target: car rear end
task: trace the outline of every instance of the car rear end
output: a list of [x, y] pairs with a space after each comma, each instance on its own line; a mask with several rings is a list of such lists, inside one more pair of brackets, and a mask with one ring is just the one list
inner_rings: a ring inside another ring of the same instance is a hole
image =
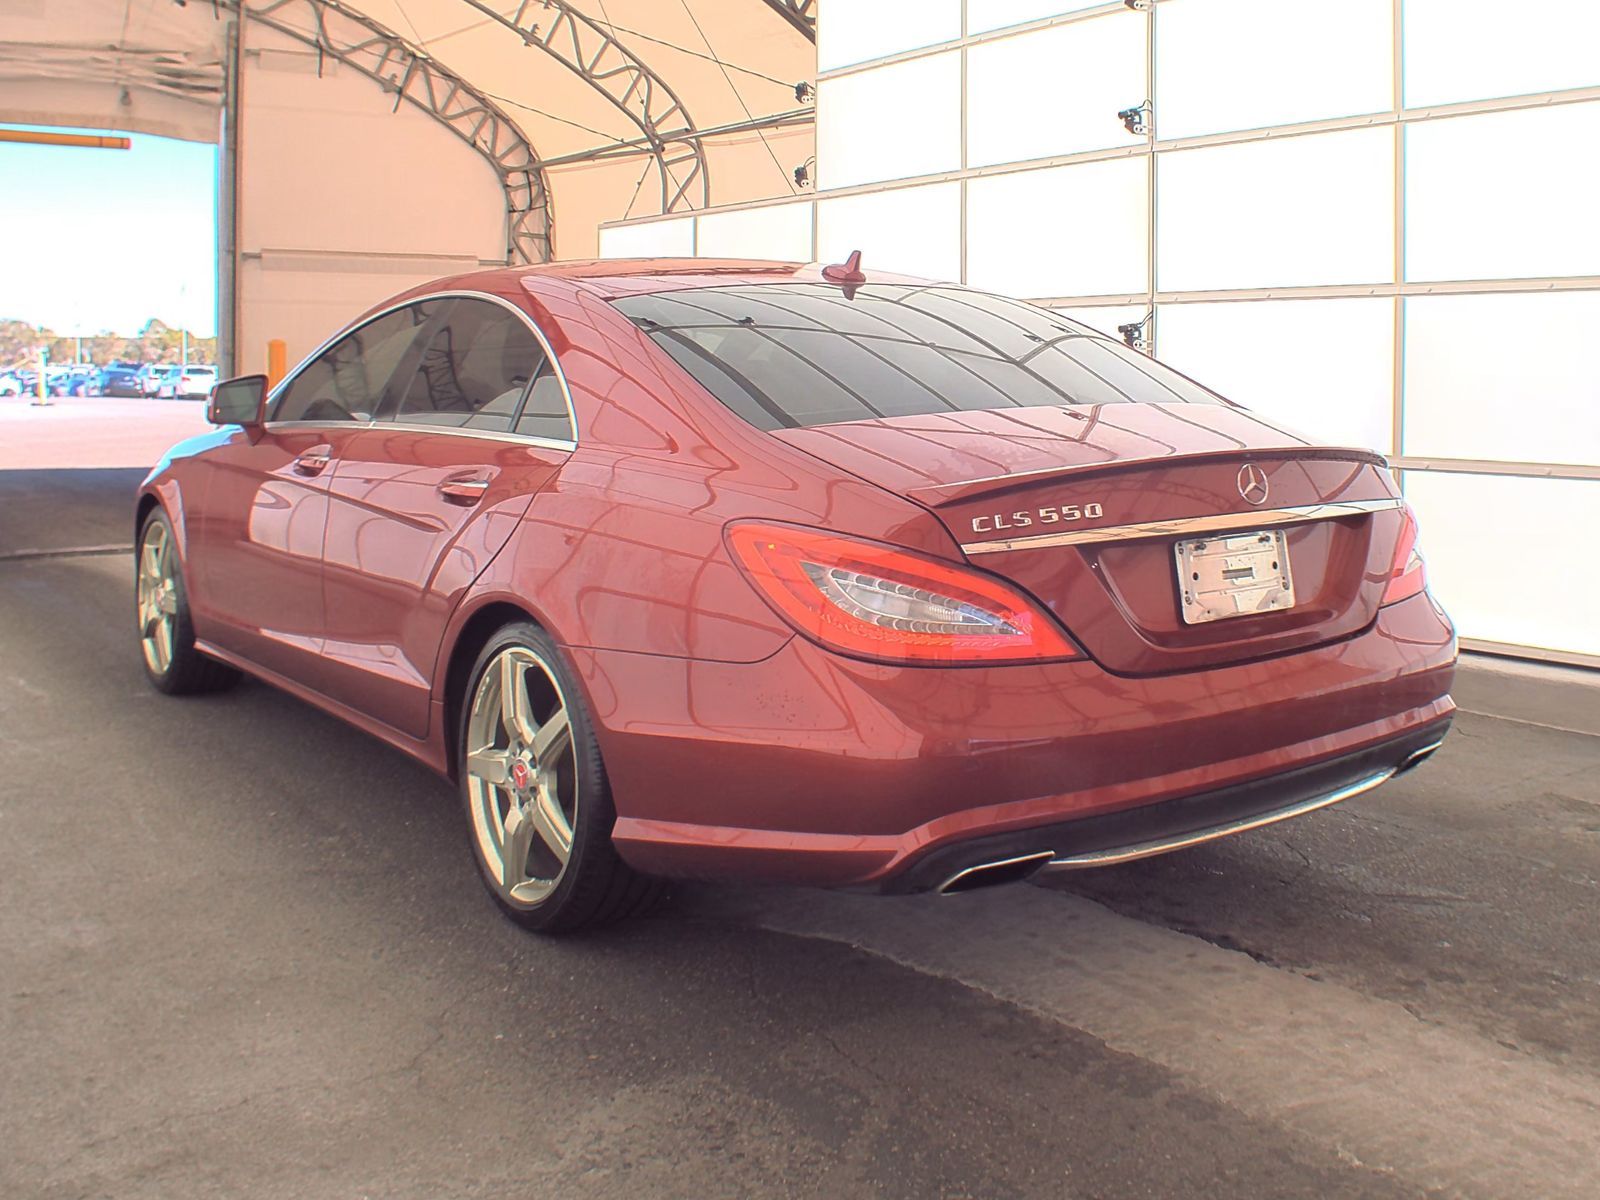
[[215, 368], [190, 366], [179, 375], [176, 390], [177, 394], [184, 398], [206, 397], [217, 381]]
[[125, 398], [136, 397], [143, 395], [142, 384], [135, 370], [128, 368], [114, 368], [109, 368], [102, 374], [101, 391], [105, 396]]
[[[1313, 810], [1372, 788], [1426, 758], [1449, 727], [1454, 631], [1426, 590], [1415, 524], [1380, 457], [1365, 450], [1317, 446], [1255, 417], [1147, 358], [1052, 313], [951, 287], [798, 284], [630, 296], [616, 304], [708, 394], [826, 470], [870, 483], [905, 501], [907, 515], [872, 539], [758, 517], [728, 525], [729, 557], [796, 636], [761, 664], [694, 663], [696, 720], [717, 730], [714, 755], [693, 735], [633, 732], [666, 728], [643, 677], [614, 717], [620, 792], [648, 768], [657, 797], [648, 816], [618, 820], [618, 848], [641, 868], [900, 890], [962, 890], [1054, 867], [1092, 866], [1163, 851]], [[738, 798], [732, 821], [693, 794]]]

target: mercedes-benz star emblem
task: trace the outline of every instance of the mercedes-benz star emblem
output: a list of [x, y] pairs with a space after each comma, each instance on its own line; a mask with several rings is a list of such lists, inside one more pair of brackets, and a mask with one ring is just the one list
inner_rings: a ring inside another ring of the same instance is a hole
[[1237, 478], [1237, 485], [1240, 496], [1253, 505], [1259, 505], [1265, 502], [1269, 493], [1269, 483], [1263, 470], [1252, 462], [1240, 468]]

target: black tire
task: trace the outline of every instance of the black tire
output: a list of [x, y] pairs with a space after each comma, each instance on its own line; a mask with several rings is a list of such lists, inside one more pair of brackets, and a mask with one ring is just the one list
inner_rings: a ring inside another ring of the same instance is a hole
[[[241, 677], [237, 670], [205, 655], [196, 649], [185, 587], [171, 523], [163, 509], [158, 506], [150, 511], [141, 527], [135, 557], [136, 634], [147, 679], [158, 690], [169, 695], [190, 695], [218, 692], [233, 687]], [[171, 547], [170, 575], [174, 602], [170, 630], [170, 659], [163, 669], [146, 648], [146, 625], [141, 602], [141, 579], [145, 571], [146, 550], [158, 535]]]
[[[633, 871], [617, 854], [610, 838], [616, 817], [605, 767], [581, 689], [558, 646], [546, 631], [529, 622], [515, 622], [500, 629], [485, 645], [474, 664], [460, 698], [456, 737], [459, 789], [465, 811], [469, 845], [482, 882], [501, 911], [524, 928], [550, 936], [607, 925], [651, 910], [666, 892], [663, 883]], [[518, 902], [508, 895], [496, 863], [483, 843], [494, 838], [480, 822], [491, 820], [479, 805], [486, 803], [505, 811], [510, 792], [503, 788], [489, 788], [469, 771], [474, 709], [482, 698], [486, 672], [493, 665], [499, 678], [499, 661], [508, 650], [530, 653], [547, 674], [537, 687], [554, 680], [556, 701], [565, 708], [570, 732], [570, 763], [563, 756], [561, 769], [577, 779], [572, 798], [570, 853], [547, 895], [530, 902]]]

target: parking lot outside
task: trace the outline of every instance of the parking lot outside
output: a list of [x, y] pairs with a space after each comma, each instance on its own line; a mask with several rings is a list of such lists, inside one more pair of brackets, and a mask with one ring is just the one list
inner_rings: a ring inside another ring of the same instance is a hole
[[[1600, 935], [1592, 918], [1600, 885], [1600, 755], [1593, 688], [1563, 676], [1564, 706], [1508, 711], [1502, 675], [1468, 666], [1457, 727], [1429, 767], [1326, 812], [1179, 855], [959, 897], [879, 898], [685, 884], [654, 917], [578, 941], [529, 938], [502, 919], [478, 887], [453, 790], [397, 754], [259, 683], [211, 700], [169, 700], [146, 688], [132, 635], [129, 496], [178, 413], [199, 429], [199, 405], [73, 400], [50, 410], [0, 400], [0, 797], [4, 983], [0, 1193], [9, 1196], [1143, 1196], [1164, 1195], [1592, 1197], [1600, 1184]], [[107, 448], [97, 470], [74, 453], [91, 426]]]

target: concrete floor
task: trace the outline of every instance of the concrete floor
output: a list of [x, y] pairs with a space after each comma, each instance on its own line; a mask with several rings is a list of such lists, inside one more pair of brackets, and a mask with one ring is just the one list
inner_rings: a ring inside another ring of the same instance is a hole
[[127, 467], [152, 464], [172, 443], [208, 430], [203, 400], [105, 397], [59, 397], [42, 406], [25, 397], [0, 397], [0, 472], [18, 469]]
[[660, 915], [586, 940], [540, 941], [499, 918], [476, 881], [449, 787], [393, 752], [263, 685], [193, 702], [160, 697], [143, 683], [131, 630], [131, 555], [58, 552], [127, 542], [130, 473], [0, 474], [0, 1197], [767, 1197], [1600, 1196], [1600, 740], [1578, 733], [1467, 713], [1434, 761], [1401, 780], [1325, 813], [1164, 859], [957, 898], [876, 898], [690, 886]]

